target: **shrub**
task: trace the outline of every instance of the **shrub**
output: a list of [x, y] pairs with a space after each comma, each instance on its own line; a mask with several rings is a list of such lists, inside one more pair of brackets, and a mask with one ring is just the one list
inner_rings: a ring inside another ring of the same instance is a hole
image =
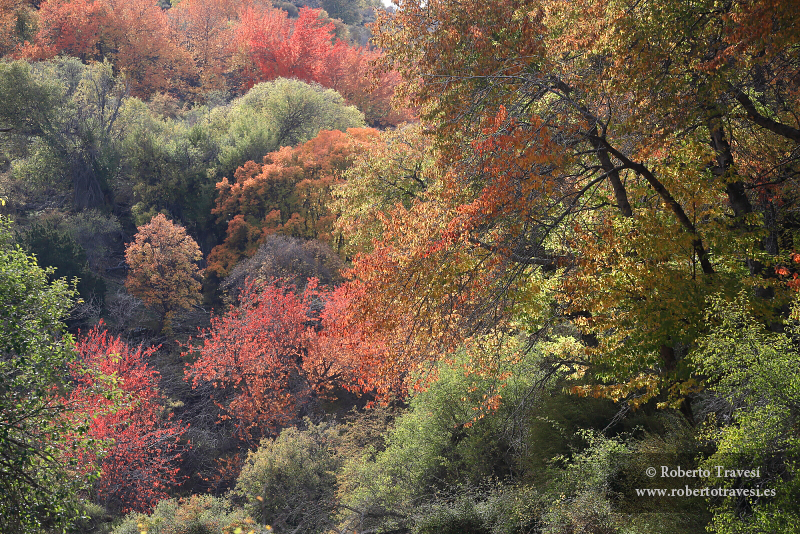
[[69, 280], [78, 278], [77, 289], [81, 298], [87, 302], [92, 301], [102, 304], [106, 287], [103, 280], [92, 273], [89, 268], [86, 251], [79, 245], [69, 232], [59, 228], [51, 221], [45, 221], [34, 224], [25, 236], [24, 241], [29, 251], [36, 255], [38, 263], [43, 266], [50, 266], [55, 268], [54, 272], [50, 275], [50, 279], [65, 277]]
[[[518, 433], [517, 407], [528, 400], [537, 375], [526, 367], [536, 360], [535, 353], [518, 360], [516, 341], [512, 341], [495, 356], [493, 372], [483, 372], [491, 364], [486, 360], [479, 365], [467, 351], [463, 351], [450, 363], [441, 363], [438, 368], [438, 378], [425, 390], [416, 392], [410, 401], [410, 411], [397, 419], [395, 426], [388, 434], [386, 450], [347, 462], [339, 481], [342, 500], [350, 509], [358, 510], [362, 517], [359, 530], [374, 528], [407, 528], [422, 503], [430, 505], [431, 526], [441, 521], [459, 523], [462, 519], [472, 521], [467, 508], [453, 508], [437, 502], [436, 493], [459, 486], [479, 488], [493, 479], [507, 479], [516, 473], [516, 450], [523, 440]], [[503, 391], [503, 403], [492, 404], [499, 391]], [[501, 378], [509, 369], [516, 372], [504, 382]], [[471, 366], [474, 372], [464, 372]]]
[[143, 532], [150, 534], [231, 534], [238, 528], [247, 533], [266, 534], [270, 530], [257, 524], [247, 515], [243, 509], [234, 507], [228, 500], [207, 495], [193, 495], [187, 498], [162, 500], [155, 508], [151, 515], [137, 513], [129, 514], [118, 527], [113, 530], [113, 534], [139, 534]]
[[278, 532], [324, 532], [333, 525], [334, 495], [336, 484], [335, 472], [340, 466], [341, 461], [334, 451], [338, 436], [336, 428], [323, 423], [315, 426], [306, 418], [307, 429], [302, 430], [292, 427], [283, 430], [277, 438], [263, 440], [258, 450], [249, 454], [236, 485], [235, 493], [246, 498], [245, 510], [260, 523], [274, 526]]
[[297, 287], [298, 292], [302, 292], [308, 279], [317, 278], [320, 284], [330, 286], [342, 281], [340, 271], [344, 266], [340, 257], [325, 243], [315, 240], [308, 240], [278, 235], [270, 235], [253, 256], [237, 264], [221, 285], [234, 302], [237, 298], [239, 293], [243, 290], [248, 279], [266, 282], [279, 279], [290, 285]]

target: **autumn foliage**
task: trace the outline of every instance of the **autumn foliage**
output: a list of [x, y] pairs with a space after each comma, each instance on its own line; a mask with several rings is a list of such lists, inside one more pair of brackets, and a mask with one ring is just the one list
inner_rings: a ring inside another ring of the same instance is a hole
[[163, 326], [168, 326], [171, 319], [178, 310], [187, 308], [200, 300], [200, 271], [196, 263], [202, 258], [198, 245], [186, 232], [183, 228], [166, 219], [163, 214], [159, 214], [147, 224], [140, 227], [133, 243], [129, 244], [126, 249], [126, 258], [129, 268], [126, 286], [130, 292], [152, 307], [159, 313]]
[[78, 455], [79, 464], [85, 471], [100, 467], [102, 474], [95, 488], [97, 501], [106, 506], [125, 512], [131, 510], [148, 511], [173, 488], [180, 482], [178, 475], [180, 456], [186, 446], [180, 439], [188, 426], [172, 419], [165, 410], [163, 397], [158, 390], [159, 373], [150, 367], [149, 360], [156, 348], [132, 348], [118, 337], [110, 336], [101, 323], [77, 340], [75, 349], [79, 357], [72, 370], [72, 378], [75, 385], [69, 400], [77, 421], [84, 418], [90, 420], [87, 437], [107, 443], [104, 455]]
[[172, 34], [177, 43], [190, 54], [196, 68], [200, 86], [206, 90], [225, 90], [238, 83], [232, 73], [235, 69], [235, 59], [237, 52], [235, 34], [240, 15], [252, 3], [229, 0], [184, 0], [173, 6], [167, 13]]
[[[705, 330], [704, 309], [712, 293], [732, 298], [741, 287], [758, 287], [786, 306], [786, 289], [765, 266], [784, 261], [778, 247], [778, 226], [795, 227], [789, 219], [768, 228], [762, 222], [796, 201], [794, 156], [800, 136], [796, 118], [797, 71], [795, 11], [779, 3], [734, 2], [716, 10], [711, 3], [643, 2], [622, 10], [617, 2], [440, 1], [403, 3], [398, 13], [381, 15], [375, 29], [385, 69], [397, 69], [404, 79], [399, 91], [419, 107], [438, 150], [442, 182], [410, 206], [384, 211], [383, 235], [372, 252], [356, 261], [357, 280], [367, 285], [366, 315], [385, 318], [390, 330], [412, 318], [411, 339], [432, 339], [446, 349], [455, 339], [481, 332], [505, 330], [535, 299], [541, 284], [530, 282], [542, 273], [562, 272], [554, 297], [563, 318], [576, 326], [585, 342], [580, 359], [597, 384], [575, 390], [641, 404], [668, 390], [681, 400], [697, 392], [686, 354]], [[413, 362], [437, 356], [420, 350]], [[789, 251], [795, 247], [785, 231]]]
[[291, 21], [285, 12], [277, 9], [249, 10], [242, 16], [242, 23], [238, 28], [237, 41], [244, 44], [245, 57], [255, 65], [251, 71], [252, 83], [271, 80], [279, 77], [296, 78], [310, 83], [314, 82], [339, 91], [349, 104], [355, 105], [365, 113], [368, 124], [395, 125], [414, 116], [407, 110], [392, 111], [391, 104], [395, 86], [401, 81], [395, 72], [372, 72], [372, 65], [381, 56], [380, 52], [350, 45], [334, 38], [334, 23], [321, 17], [321, 11], [305, 7], [300, 10], [298, 20]]
[[221, 223], [228, 223], [225, 241], [213, 249], [209, 257], [209, 271], [225, 276], [240, 259], [253, 255], [267, 234], [277, 233], [297, 237], [318, 239], [328, 243], [336, 250], [341, 248], [341, 239], [334, 227], [336, 214], [330, 210], [332, 186], [341, 181], [342, 173], [351, 163], [361, 144], [377, 136], [377, 129], [348, 129], [346, 133], [337, 130], [320, 132], [317, 137], [295, 148], [286, 147], [265, 156], [263, 164], [248, 162], [237, 170], [232, 181], [225, 178], [217, 184], [217, 202], [213, 212]]
[[246, 43], [263, 79], [268, 80], [280, 77], [295, 78], [308, 82], [319, 81], [325, 70], [325, 59], [332, 49], [334, 26], [332, 22], [321, 19], [319, 10], [304, 7], [300, 11], [299, 18], [294, 21], [289, 20], [286, 11], [275, 9], [266, 10], [260, 13], [251, 10], [244, 15], [239, 37], [240, 41]]
[[22, 49], [22, 55], [36, 59], [45, 59], [61, 54], [68, 54], [86, 60], [108, 60], [129, 79], [132, 95], [148, 97], [155, 92], [174, 92], [178, 94], [185, 94], [192, 79], [196, 77], [190, 55], [176, 44], [172, 38], [166, 13], [153, 2], [146, 0], [49, 0], [42, 3], [39, 13], [39, 31], [32, 43]]
[[[266, 523], [269, 483], [280, 489], [285, 473], [308, 473], [313, 487], [325, 485], [324, 503], [305, 500], [277, 521], [323, 508], [325, 531], [618, 530], [630, 517], [621, 499], [609, 499], [607, 454], [680, 447], [698, 437], [697, 459], [717, 447], [728, 462], [761, 461], [765, 478], [729, 484], [760, 487], [776, 481], [790, 491], [766, 507], [761, 501], [706, 502], [710, 514], [729, 506], [732, 515], [708, 528], [723, 531], [782, 531], [774, 525], [796, 525], [797, 380], [775, 387], [776, 377], [795, 377], [800, 266], [800, 10], [798, 0], [395, 0], [395, 8], [378, 14], [368, 47], [346, 42], [347, 26], [311, 4], [331, 7], [357, 23], [378, 0], [0, 0], [0, 52], [29, 60], [76, 56], [31, 66], [21, 61], [0, 70], [0, 91], [19, 105], [0, 105], [3, 190], [26, 192], [9, 210], [60, 205], [47, 196], [53, 184], [63, 192], [72, 187], [75, 213], [65, 213], [65, 228], [90, 245], [88, 237], [107, 234], [110, 252], [132, 217], [139, 224], [154, 214], [171, 212], [202, 242], [207, 258], [184, 228], [157, 214], [126, 248], [127, 288], [159, 316], [163, 335], [178, 312], [200, 302], [200, 261], [206, 260], [207, 297], [231, 304], [225, 311], [213, 311], [198, 336], [180, 340], [186, 387], [169, 392], [186, 400], [184, 418], [197, 417], [197, 481], [217, 492], [237, 477], [246, 450], [264, 439], [323, 431], [303, 419], [335, 415], [351, 394], [365, 396], [354, 403], [408, 399], [411, 419], [369, 422], [370, 415], [331, 428], [332, 440], [305, 440], [341, 466], [283, 471], [272, 460], [298, 457], [289, 440], [263, 440], [259, 471], [244, 500]], [[110, 511], [147, 510], [179, 484], [178, 469], [187, 426], [172, 419], [150, 363], [157, 349], [132, 348], [99, 326], [78, 338], [78, 361], [46, 369], [56, 387], [15, 386], [9, 399], [24, 398], [30, 407], [56, 395], [59, 402], [41, 409], [60, 415], [68, 405], [74, 433], [63, 450], [86, 479], [99, 472], [92, 496]], [[108, 306], [125, 329], [139, 300], [122, 294]], [[24, 473], [39, 449], [5, 439]], [[38, 441], [64, 433], [20, 426]], [[96, 204], [108, 211], [91, 224], [85, 208]], [[164, 504], [197, 516], [205, 505]], [[642, 437], [618, 438], [626, 429], [642, 425]], [[644, 515], [631, 528], [654, 532]], [[11, 363], [25, 362], [25, 353], [14, 348]], [[351, 35], [366, 39], [367, 29], [353, 26]], [[34, 384], [35, 370], [19, 375]], [[69, 337], [60, 346], [71, 356]]]
[[34, 3], [29, 0], [2, 0], [0, 3], [0, 55], [5, 55], [13, 52], [22, 43], [31, 37], [35, 30], [35, 14]]
[[[329, 291], [317, 287], [316, 280], [311, 279], [301, 295], [296, 294], [292, 286], [284, 287], [276, 283], [250, 282], [239, 296], [239, 303], [222, 316], [213, 317], [211, 327], [200, 335], [201, 343], [184, 354], [193, 359], [185, 374], [195, 387], [203, 383], [213, 383], [214, 389], [213, 398], [222, 411], [222, 418], [234, 421], [238, 437], [251, 443], [257, 443], [259, 437], [267, 436], [303, 416], [312, 413], [319, 398], [332, 398], [335, 388], [349, 384], [353, 369], [343, 355], [325, 349], [331, 346], [324, 339], [336, 325], [319, 316], [320, 309], [331, 296]], [[319, 334], [320, 327], [327, 334]]]
[[[242, 2], [199, 0], [185, 0], [166, 11], [150, 0], [47, 0], [38, 11], [38, 31], [34, 33], [32, 23], [26, 23], [30, 9], [22, 2], [8, 2], [8, 7], [0, 3], [0, 27], [15, 25], [24, 30], [21, 35], [0, 40], [0, 47], [26, 58], [40, 60], [66, 54], [88, 61], [108, 60], [128, 78], [132, 95], [148, 98], [157, 93], [168, 93], [185, 100], [202, 101], [206, 93], [213, 91], [245, 92], [255, 84], [280, 77], [295, 78], [338, 90], [351, 105], [356, 105], [363, 110], [370, 124], [393, 125], [413, 117], [409, 110], [393, 111], [390, 102], [400, 78], [395, 72], [372, 73], [372, 64], [382, 53], [341, 41], [335, 37], [334, 24], [320, 9], [301, 8], [297, 20], [290, 19], [285, 11], [258, 0]], [[28, 33], [34, 37], [18, 46], [14, 39], [23, 39]]]

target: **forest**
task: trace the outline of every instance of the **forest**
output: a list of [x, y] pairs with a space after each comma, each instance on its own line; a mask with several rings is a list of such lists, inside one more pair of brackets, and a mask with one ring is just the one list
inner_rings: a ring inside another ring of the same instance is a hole
[[393, 0], [152, 0], [0, 0], [0, 534], [630, 534], [669, 533], [766, 534], [800, 531], [800, 0]]

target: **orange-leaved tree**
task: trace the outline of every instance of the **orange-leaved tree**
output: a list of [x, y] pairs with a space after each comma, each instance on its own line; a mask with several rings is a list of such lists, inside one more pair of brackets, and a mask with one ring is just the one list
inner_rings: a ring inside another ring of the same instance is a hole
[[225, 241], [213, 249], [209, 257], [209, 271], [225, 276], [238, 261], [254, 254], [266, 235], [277, 233], [297, 237], [318, 239], [328, 243], [336, 250], [341, 248], [341, 239], [334, 227], [335, 214], [330, 209], [332, 187], [341, 180], [342, 173], [351, 163], [363, 143], [378, 136], [377, 129], [348, 129], [346, 133], [337, 130], [320, 132], [317, 137], [295, 148], [286, 147], [265, 156], [263, 165], [251, 161], [236, 170], [233, 182], [225, 178], [217, 184], [217, 204], [213, 211], [220, 223], [228, 223]]
[[195, 79], [194, 66], [187, 51], [176, 45], [170, 34], [170, 28], [165, 12], [155, 3], [148, 0], [49, 0], [42, 3], [39, 13], [39, 30], [33, 42], [24, 47], [21, 52], [24, 56], [37, 59], [45, 59], [61, 54], [73, 55], [85, 61], [98, 60], [108, 60], [131, 81], [131, 94], [146, 98], [156, 92], [176, 92], [185, 97]]
[[212, 90], [225, 90], [229, 88], [226, 76], [232, 68], [232, 63], [236, 50], [235, 32], [240, 13], [249, 2], [236, 2], [232, 0], [186, 0], [178, 3], [168, 10], [167, 14], [173, 34], [180, 46], [191, 54], [200, 78], [200, 84], [204, 92]]
[[202, 258], [199, 246], [186, 232], [184, 228], [169, 221], [163, 214], [158, 214], [147, 224], [139, 227], [133, 243], [129, 244], [126, 249], [126, 259], [129, 269], [125, 285], [131, 293], [141, 299], [160, 315], [160, 329], [167, 329], [176, 312], [200, 301], [200, 282], [201, 272], [196, 263]]
[[37, 3], [30, 0], [0, 0], [0, 57], [12, 52], [21, 44], [26, 40], [30, 40], [36, 28], [36, 11], [35, 6]]
[[796, 242], [797, 219], [789, 215], [796, 200], [797, 153], [799, 144], [796, 11], [779, 2], [638, 2], [594, 1], [568, 2], [401, 0], [397, 14], [382, 16], [375, 29], [386, 69], [397, 69], [403, 76], [402, 92], [418, 107], [437, 150], [442, 181], [409, 207], [396, 206], [384, 214], [382, 241], [355, 265], [359, 280], [368, 285], [365, 310], [387, 314], [383, 325], [412, 323], [410, 336], [445, 341], [516, 323], [516, 329], [539, 329], [520, 312], [538, 289], [530, 280], [544, 272], [558, 280], [554, 322], [571, 321], [585, 343], [580, 355], [570, 361], [590, 373], [592, 385], [580, 390], [640, 404], [671, 390], [678, 399], [691, 397], [698, 383], [688, 355], [707, 327], [703, 319], [707, 298], [714, 293], [731, 297], [746, 286], [767, 297], [752, 304], [766, 323], [774, 320], [786, 300], [785, 287], [766, 266], [786, 261]]

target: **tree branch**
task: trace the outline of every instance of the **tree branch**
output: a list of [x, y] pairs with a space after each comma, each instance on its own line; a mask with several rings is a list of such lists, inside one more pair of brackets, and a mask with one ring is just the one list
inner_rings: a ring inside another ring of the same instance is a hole
[[682, 207], [672, 196], [666, 188], [645, 165], [631, 160], [610, 145], [606, 139], [597, 137], [611, 154], [619, 160], [627, 167], [641, 175], [658, 194], [662, 199], [671, 209], [681, 225], [695, 237], [692, 243], [694, 249], [698, 256], [702, 269], [705, 274], [714, 274], [714, 270], [710, 262], [709, 256], [695, 227], [684, 211]]
[[758, 125], [776, 134], [800, 143], [800, 129], [778, 122], [763, 115], [758, 112], [752, 100], [741, 90], [731, 86], [734, 92], [734, 96], [741, 105], [749, 118]]

